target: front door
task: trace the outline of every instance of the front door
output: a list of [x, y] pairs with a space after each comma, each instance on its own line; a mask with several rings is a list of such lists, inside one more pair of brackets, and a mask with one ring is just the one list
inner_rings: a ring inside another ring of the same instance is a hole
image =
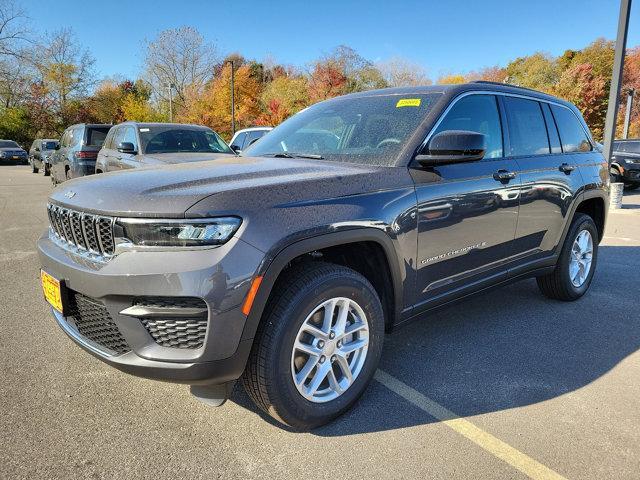
[[500, 108], [496, 96], [488, 94], [472, 94], [461, 98], [450, 108], [432, 134], [447, 130], [463, 130], [479, 132], [487, 136], [487, 148], [484, 160], [429, 168], [413, 165], [410, 170], [416, 185], [418, 209], [418, 242], [416, 306], [419, 310], [445, 301], [451, 294], [463, 293], [468, 289], [474, 289], [484, 282], [494, 282], [506, 277], [506, 265], [513, 254], [513, 244], [518, 216], [520, 180], [516, 160], [505, 158]]

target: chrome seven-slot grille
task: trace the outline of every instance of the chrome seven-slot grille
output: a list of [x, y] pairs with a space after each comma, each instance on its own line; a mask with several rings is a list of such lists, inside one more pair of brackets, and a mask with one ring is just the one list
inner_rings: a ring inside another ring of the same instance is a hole
[[51, 228], [55, 236], [80, 250], [103, 256], [110, 256], [114, 254], [115, 245], [113, 231], [114, 218], [90, 214], [73, 210], [56, 205], [48, 204], [48, 214]]

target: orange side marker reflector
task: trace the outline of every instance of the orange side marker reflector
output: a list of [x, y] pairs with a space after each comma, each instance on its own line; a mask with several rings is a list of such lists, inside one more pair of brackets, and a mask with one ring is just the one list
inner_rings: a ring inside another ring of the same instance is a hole
[[242, 309], [242, 313], [245, 315], [249, 315], [250, 312], [257, 293], [263, 278], [262, 276], [258, 276], [254, 278], [251, 286], [244, 303]]

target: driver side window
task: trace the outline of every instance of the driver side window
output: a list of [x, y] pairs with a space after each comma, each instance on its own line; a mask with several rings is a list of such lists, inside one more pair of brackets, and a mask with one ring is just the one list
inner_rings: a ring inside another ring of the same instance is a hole
[[484, 134], [487, 139], [487, 148], [484, 158], [498, 158], [503, 157], [503, 143], [501, 123], [497, 103], [497, 98], [493, 95], [487, 95], [477, 94], [464, 97], [455, 103], [446, 115], [433, 134], [448, 130], [462, 130], [471, 131]]

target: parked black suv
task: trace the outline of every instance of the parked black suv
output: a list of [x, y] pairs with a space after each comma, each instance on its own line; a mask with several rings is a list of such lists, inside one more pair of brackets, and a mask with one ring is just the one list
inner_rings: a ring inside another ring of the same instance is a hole
[[498, 84], [474, 83], [466, 85], [387, 89], [354, 94], [319, 103], [295, 115], [237, 157], [211, 162], [189, 163], [76, 180], [52, 193], [48, 210], [51, 227], [39, 241], [43, 287], [59, 326], [80, 346], [113, 367], [144, 377], [191, 384], [193, 394], [219, 404], [239, 377], [256, 405], [280, 421], [303, 430], [326, 423], [346, 410], [359, 398], [377, 368], [385, 331], [416, 318], [428, 318], [429, 310], [499, 284], [535, 277], [542, 292], [552, 299], [575, 301], [590, 288], [607, 214], [609, 179], [607, 166], [578, 110], [569, 103], [535, 91]]
[[54, 185], [70, 179], [95, 173], [95, 166], [97, 155], [112, 125], [102, 124], [77, 124], [69, 127], [65, 130], [55, 151], [50, 157], [50, 166], [51, 178]]
[[28, 161], [28, 156], [26, 151], [18, 144], [14, 141], [10, 140], [0, 140], [0, 163], [4, 161], [25, 163], [25, 165]]
[[610, 170], [612, 181], [624, 183], [625, 190], [633, 190], [640, 187], [640, 139], [626, 139], [624, 140], [617, 140], [613, 142], [613, 154], [611, 158], [611, 165]]

